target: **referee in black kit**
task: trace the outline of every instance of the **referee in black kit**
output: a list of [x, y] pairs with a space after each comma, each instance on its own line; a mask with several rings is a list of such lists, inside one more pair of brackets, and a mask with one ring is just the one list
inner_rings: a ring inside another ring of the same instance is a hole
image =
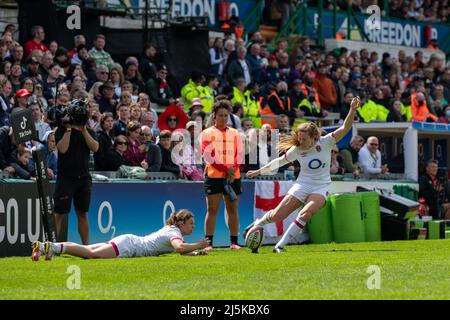
[[58, 153], [58, 159], [57, 163], [58, 171], [54, 196], [54, 208], [57, 236], [60, 237], [62, 217], [70, 212], [72, 199], [74, 200], [74, 205], [78, 221], [78, 229], [83, 245], [89, 245], [89, 224], [87, 215], [89, 208], [91, 196], [92, 183], [92, 179], [89, 173], [89, 161], [90, 151], [96, 152], [99, 146], [96, 134], [93, 130], [87, 128], [88, 112], [86, 108], [86, 101], [82, 100], [74, 100], [68, 107], [68, 114], [64, 116], [61, 123], [55, 133], [55, 137]]

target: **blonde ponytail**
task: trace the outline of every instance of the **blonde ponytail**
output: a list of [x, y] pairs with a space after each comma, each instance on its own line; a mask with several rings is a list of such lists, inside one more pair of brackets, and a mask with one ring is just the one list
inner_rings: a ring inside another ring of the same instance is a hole
[[285, 152], [294, 146], [300, 146], [306, 135], [307, 136], [313, 139], [319, 137], [320, 137], [320, 131], [316, 124], [312, 122], [302, 123], [298, 127], [294, 129], [292, 134], [285, 137], [279, 143], [277, 148], [279, 152]]

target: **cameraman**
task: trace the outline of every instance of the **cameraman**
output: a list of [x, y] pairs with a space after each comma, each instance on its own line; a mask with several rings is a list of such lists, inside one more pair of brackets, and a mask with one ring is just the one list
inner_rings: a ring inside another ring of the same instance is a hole
[[445, 176], [441, 177], [438, 176], [438, 162], [435, 160], [428, 160], [426, 168], [426, 174], [419, 178], [419, 198], [424, 198], [426, 203], [429, 207], [429, 214], [435, 219], [445, 218], [449, 218], [448, 214], [446, 215], [446, 211], [448, 211], [450, 197], [447, 179]]
[[89, 207], [91, 195], [92, 181], [89, 171], [89, 162], [90, 152], [96, 152], [99, 146], [95, 132], [86, 126], [88, 115], [86, 102], [82, 100], [74, 100], [68, 107], [68, 111], [63, 120], [64, 125], [59, 126], [55, 134], [55, 140], [57, 145], [58, 155], [58, 159], [57, 163], [58, 173], [54, 197], [55, 222], [58, 236], [60, 235], [62, 218], [64, 214], [68, 214], [71, 209], [71, 201], [74, 200], [74, 205], [78, 220], [78, 230], [83, 244], [89, 244], [89, 226], [87, 214]]

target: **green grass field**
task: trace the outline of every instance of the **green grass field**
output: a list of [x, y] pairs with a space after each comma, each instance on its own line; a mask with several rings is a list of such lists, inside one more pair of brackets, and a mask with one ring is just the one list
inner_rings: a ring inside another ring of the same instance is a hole
[[[450, 240], [425, 240], [421, 241], [409, 241], [345, 244], [288, 246], [285, 254], [274, 254], [271, 247], [263, 247], [258, 254], [251, 254], [249, 250], [233, 251], [218, 248], [207, 256], [192, 257], [175, 254], [144, 258], [100, 260], [84, 260], [67, 256], [56, 257], [53, 261], [32, 262], [30, 258], [0, 258], [0, 299], [189, 299], [276, 299], [450, 299]], [[381, 272], [381, 289], [372, 290], [367, 289], [367, 281], [371, 274], [366, 271], [370, 265], [377, 265]], [[67, 288], [67, 281], [71, 275], [66, 271], [70, 265], [78, 266], [80, 270], [81, 288], [72, 290]]]

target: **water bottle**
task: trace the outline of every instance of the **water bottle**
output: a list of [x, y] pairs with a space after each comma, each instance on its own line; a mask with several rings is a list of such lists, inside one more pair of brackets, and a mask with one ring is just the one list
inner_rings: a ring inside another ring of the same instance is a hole
[[89, 171], [94, 171], [95, 169], [94, 153], [91, 150], [89, 158]]
[[225, 180], [225, 183], [224, 188], [231, 202], [234, 202], [237, 198], [237, 196], [233, 189], [231, 185]]

